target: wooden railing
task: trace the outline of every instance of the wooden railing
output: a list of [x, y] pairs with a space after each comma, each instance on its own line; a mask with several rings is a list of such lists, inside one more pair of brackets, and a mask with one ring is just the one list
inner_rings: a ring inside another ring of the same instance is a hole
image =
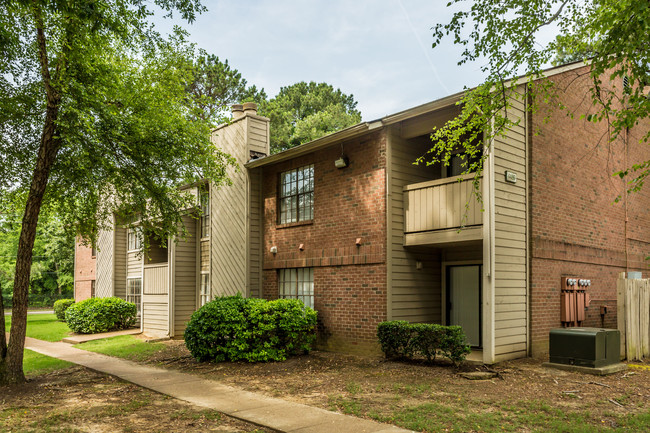
[[163, 295], [168, 293], [169, 280], [168, 267], [167, 263], [144, 265], [143, 292], [146, 295]]
[[474, 191], [473, 177], [458, 176], [404, 186], [405, 233], [423, 232], [481, 225], [482, 217], [481, 206]]

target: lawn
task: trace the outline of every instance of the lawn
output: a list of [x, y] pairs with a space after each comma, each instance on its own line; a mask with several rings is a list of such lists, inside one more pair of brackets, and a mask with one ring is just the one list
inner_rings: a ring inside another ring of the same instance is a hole
[[491, 380], [468, 380], [460, 376], [460, 371], [442, 363], [396, 362], [377, 357], [366, 357], [314, 351], [310, 355], [292, 358], [284, 362], [251, 364], [247, 363], [201, 363], [193, 359], [181, 341], [165, 341], [166, 349], [155, 353], [147, 362], [201, 375], [219, 382], [275, 397], [364, 418], [368, 418], [421, 432], [562, 432], [570, 433], [593, 432], [633, 432], [650, 431], [650, 367], [648, 361], [625, 372], [603, 377], [543, 368], [540, 360], [522, 359], [485, 367], [465, 366], [464, 370], [478, 369], [495, 371], [499, 376]]
[[[33, 338], [54, 342], [59, 341], [70, 334], [72, 332], [65, 323], [57, 320], [55, 314], [28, 314], [27, 319], [27, 336]], [[11, 316], [5, 316], [6, 329], [9, 331], [11, 323]]]
[[24, 352], [23, 371], [28, 376], [33, 376], [51, 372], [57, 370], [64, 369], [73, 365], [71, 363], [34, 352], [26, 349]]
[[90, 341], [76, 345], [76, 348], [135, 361], [140, 361], [148, 358], [157, 352], [165, 348], [165, 345], [161, 343], [147, 343], [132, 335], [124, 335], [97, 340]]

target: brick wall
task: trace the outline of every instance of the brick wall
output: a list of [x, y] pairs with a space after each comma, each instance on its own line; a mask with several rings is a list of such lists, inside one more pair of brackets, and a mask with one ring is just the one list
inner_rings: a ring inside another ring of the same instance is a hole
[[95, 279], [96, 267], [96, 259], [92, 254], [93, 249], [89, 246], [84, 246], [78, 241], [75, 246], [75, 273], [74, 277], [75, 293], [75, 300], [76, 302], [90, 298], [91, 294], [92, 283]]
[[[632, 164], [650, 158], [650, 147], [638, 143], [639, 131], [647, 131], [648, 122], [641, 128], [631, 131], [627, 140], [621, 139], [613, 143], [607, 141], [607, 125], [603, 122], [596, 124], [578, 118], [580, 114], [594, 113], [589, 94], [590, 81], [586, 67], [553, 77], [557, 87], [562, 93], [562, 100], [576, 115], [573, 120], [564, 112], [547, 107], [532, 115], [532, 129], [530, 139], [530, 156], [531, 268], [531, 335], [533, 355], [542, 355], [548, 351], [548, 335], [550, 328], [560, 327], [560, 283], [562, 275], [591, 279], [592, 285], [588, 290], [592, 300], [584, 325], [616, 328], [616, 279], [619, 272], [639, 270], [649, 277], [644, 257], [650, 255], [650, 220], [646, 211], [650, 205], [650, 190], [646, 187], [642, 192], [626, 197], [619, 203], [614, 202], [616, 197], [624, 193], [625, 183], [617, 177], [612, 176], [614, 172]], [[603, 304], [608, 306], [608, 314], [601, 318], [599, 309]], [[547, 114], [552, 116], [547, 124], [543, 119]]]
[[[263, 175], [264, 227], [264, 261], [263, 296], [268, 299], [278, 298], [278, 269], [297, 267], [314, 267], [315, 308], [319, 315], [319, 343], [322, 348], [363, 352], [377, 350], [376, 324], [386, 319], [386, 280], [385, 247], [386, 243], [385, 160], [386, 141], [382, 131], [354, 140], [344, 142], [343, 148], [350, 161], [349, 166], [343, 169], [334, 168], [334, 162], [342, 153], [339, 145], [264, 168]], [[314, 218], [309, 223], [278, 227], [277, 204], [278, 179], [281, 172], [314, 163]], [[277, 246], [277, 255], [270, 252], [271, 246]], [[356, 245], [356, 238], [361, 238], [361, 246]], [[299, 251], [300, 243], [305, 247]]]

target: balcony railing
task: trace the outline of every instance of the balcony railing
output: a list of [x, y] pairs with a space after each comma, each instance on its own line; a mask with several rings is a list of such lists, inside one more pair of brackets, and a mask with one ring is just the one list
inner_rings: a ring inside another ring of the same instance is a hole
[[168, 294], [169, 278], [168, 267], [167, 263], [154, 264], [144, 265], [143, 292], [146, 295], [163, 295]]
[[[462, 227], [474, 228], [473, 233], [479, 233], [476, 227], [482, 225], [483, 212], [474, 192], [473, 178], [469, 177], [458, 176], [437, 180], [408, 185], [404, 187], [405, 234], [438, 231], [443, 231]], [[468, 234], [459, 237], [466, 240]]]

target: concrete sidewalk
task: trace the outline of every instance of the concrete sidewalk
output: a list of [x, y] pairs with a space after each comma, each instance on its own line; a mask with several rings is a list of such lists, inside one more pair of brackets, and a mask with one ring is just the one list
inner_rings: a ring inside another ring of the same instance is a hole
[[168, 395], [195, 405], [212, 409], [233, 417], [281, 432], [312, 433], [346, 432], [365, 433], [405, 433], [409, 431], [398, 427], [344, 415], [318, 408], [264, 396], [185, 373], [137, 364], [132, 362], [75, 348], [65, 343], [53, 343], [26, 337], [26, 348], [39, 353], [74, 363], [100, 372], [109, 374], [160, 393]]

